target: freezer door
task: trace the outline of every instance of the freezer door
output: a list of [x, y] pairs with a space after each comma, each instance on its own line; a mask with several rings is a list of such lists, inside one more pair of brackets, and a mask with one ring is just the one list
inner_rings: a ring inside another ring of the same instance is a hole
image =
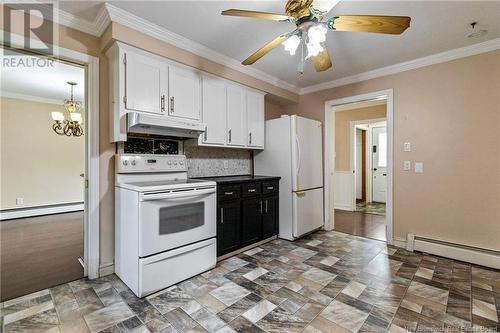
[[321, 122], [296, 116], [292, 116], [292, 155], [293, 191], [299, 191], [321, 187], [323, 186], [322, 135]]
[[294, 192], [292, 193], [293, 199], [293, 229], [294, 237], [296, 238], [323, 226], [323, 188], [318, 188], [313, 190]]

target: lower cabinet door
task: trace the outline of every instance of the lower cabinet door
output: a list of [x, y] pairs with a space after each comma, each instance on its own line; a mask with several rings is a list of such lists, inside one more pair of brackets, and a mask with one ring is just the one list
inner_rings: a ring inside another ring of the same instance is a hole
[[237, 250], [240, 246], [240, 239], [241, 209], [240, 200], [233, 200], [231, 201], [227, 201], [219, 202], [217, 214], [217, 255], [219, 256]]
[[263, 197], [263, 205], [262, 230], [263, 239], [274, 236], [278, 234], [278, 196], [272, 196], [268, 197]]
[[263, 204], [261, 196], [256, 198], [246, 199], [242, 201], [242, 215], [241, 246], [243, 247], [252, 244], [261, 240], [262, 238], [262, 220]]

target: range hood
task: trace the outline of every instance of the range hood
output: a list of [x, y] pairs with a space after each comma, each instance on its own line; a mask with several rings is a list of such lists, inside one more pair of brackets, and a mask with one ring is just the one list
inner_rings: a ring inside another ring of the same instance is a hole
[[200, 134], [205, 131], [205, 124], [187, 120], [181, 120], [169, 118], [165, 116], [155, 115], [137, 112], [127, 112], [127, 128], [129, 133], [139, 133], [160, 135], [187, 138], [198, 138]]

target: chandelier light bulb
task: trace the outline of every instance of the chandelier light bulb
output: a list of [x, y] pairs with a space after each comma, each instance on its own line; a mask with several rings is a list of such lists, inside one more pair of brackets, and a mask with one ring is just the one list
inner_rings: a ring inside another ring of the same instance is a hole
[[82, 122], [82, 114], [77, 112], [72, 112], [74, 113], [70, 113], [70, 117], [72, 121], [80, 123]]
[[55, 121], [59, 121], [60, 122], [64, 121], [64, 114], [61, 112], [51, 112], [52, 119]]
[[282, 45], [285, 47], [283, 48], [291, 54], [289, 55], [294, 55], [300, 43], [300, 39], [297, 35], [293, 35], [282, 43]]

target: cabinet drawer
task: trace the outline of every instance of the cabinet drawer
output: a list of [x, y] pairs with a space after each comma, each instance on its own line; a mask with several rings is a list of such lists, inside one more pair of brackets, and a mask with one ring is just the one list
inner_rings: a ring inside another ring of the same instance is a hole
[[262, 192], [263, 194], [276, 193], [278, 192], [278, 183], [277, 181], [273, 181], [271, 182], [263, 182], [262, 185]]
[[218, 186], [218, 200], [227, 200], [240, 198], [240, 186], [238, 185], [227, 185], [225, 186]]
[[242, 185], [242, 196], [245, 197], [250, 197], [261, 194], [261, 183], [246, 183]]

